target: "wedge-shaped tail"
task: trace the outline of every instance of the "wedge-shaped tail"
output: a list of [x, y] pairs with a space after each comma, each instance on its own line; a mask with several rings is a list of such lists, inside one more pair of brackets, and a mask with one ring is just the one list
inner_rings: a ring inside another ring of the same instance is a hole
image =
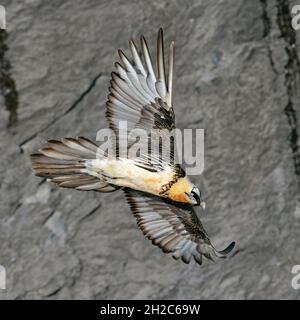
[[102, 192], [111, 192], [120, 188], [109, 183], [105, 179], [100, 173], [96, 174], [87, 170], [86, 163], [87, 160], [96, 159], [98, 147], [95, 143], [83, 137], [75, 138], [64, 138], [60, 140], [49, 140], [47, 145], [43, 148], [39, 150], [39, 153], [31, 155], [32, 166], [37, 176], [46, 177], [48, 180], [57, 184], [61, 187], [70, 188], [74, 188], [78, 190], [92, 190]]

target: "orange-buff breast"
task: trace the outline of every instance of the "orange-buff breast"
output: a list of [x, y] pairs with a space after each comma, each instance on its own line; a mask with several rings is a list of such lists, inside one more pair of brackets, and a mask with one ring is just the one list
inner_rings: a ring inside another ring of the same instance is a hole
[[193, 187], [193, 185], [188, 178], [189, 177], [181, 177], [183, 178], [179, 178], [172, 186], [169, 191], [168, 196], [172, 200], [181, 202], [190, 203], [190, 199], [187, 194], [190, 194], [191, 190]]

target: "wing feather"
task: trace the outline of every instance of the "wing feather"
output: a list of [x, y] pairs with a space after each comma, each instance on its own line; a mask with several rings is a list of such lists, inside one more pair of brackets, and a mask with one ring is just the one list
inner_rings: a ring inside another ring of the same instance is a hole
[[161, 28], [160, 28], [158, 33], [157, 44], [157, 59], [158, 71], [159, 79], [157, 83], [157, 89], [158, 87], [160, 92], [159, 93], [160, 95], [163, 100], [166, 95], [167, 91], [167, 87], [165, 78], [165, 69], [164, 56], [163, 37], [163, 32]]
[[134, 61], [139, 72], [145, 77], [147, 77], [147, 73], [144, 67], [136, 46], [133, 40], [131, 39], [129, 42], [129, 44]]
[[[141, 40], [141, 55], [139, 52], [133, 40], [128, 41], [132, 59], [128, 58], [124, 52], [119, 49], [120, 62], [115, 63], [116, 72], [112, 72], [112, 77], [110, 91], [107, 102], [107, 118], [111, 127], [115, 130], [118, 136], [119, 121], [127, 120], [129, 131], [137, 127], [144, 115], [144, 110], [153, 104], [159, 103], [160, 107], [148, 115], [153, 121], [148, 123], [148, 127], [144, 125], [143, 129], [150, 131], [151, 129], [156, 128], [160, 129], [160, 124], [154, 121], [158, 116], [163, 116], [166, 109], [172, 116], [173, 128], [174, 126], [174, 118], [172, 106], [172, 87], [174, 52], [174, 43], [171, 43], [169, 55], [169, 65], [168, 84], [166, 80], [166, 72], [164, 58], [163, 32], [161, 28], [158, 33], [157, 42], [157, 77], [155, 74], [151, 57], [146, 40], [142, 35]], [[122, 112], [117, 111], [122, 110]]]
[[[159, 171], [163, 170], [170, 165], [170, 159], [174, 159], [174, 141], [170, 142], [170, 146], [165, 143], [159, 142], [159, 149], [154, 150], [150, 150], [151, 140], [150, 133], [158, 135], [153, 137], [165, 141], [170, 138], [168, 133], [163, 130], [170, 131], [175, 128], [175, 120], [172, 105], [172, 89], [173, 75], [174, 53], [174, 43], [172, 42], [170, 46], [168, 66], [168, 76], [166, 79], [166, 71], [164, 57], [164, 49], [163, 32], [161, 28], [158, 33], [157, 42], [157, 76], [155, 73], [151, 57], [146, 40], [142, 35], [141, 40], [141, 52], [140, 54], [132, 38], [129, 42], [129, 46], [131, 54], [131, 60], [122, 50], [118, 50], [120, 61], [115, 63], [116, 72], [112, 72], [110, 92], [106, 104], [106, 116], [109, 123], [109, 127], [115, 131], [117, 139], [124, 139], [119, 136], [120, 121], [127, 121], [127, 126], [128, 148], [132, 148], [136, 142], [144, 146], [143, 150], [148, 150], [148, 154], [141, 154], [136, 158], [136, 152], [128, 152], [129, 156], [136, 159], [139, 165], [154, 171]], [[130, 132], [134, 129], [144, 129], [148, 134], [148, 138], [142, 137], [138, 141], [134, 135], [130, 136]], [[163, 154], [167, 156], [163, 160], [158, 150], [163, 150]], [[118, 142], [115, 147], [118, 153]], [[155, 133], [152, 129], [159, 129]], [[151, 159], [148, 157], [151, 151]]]
[[168, 106], [172, 106], [172, 92], [173, 82], [174, 64], [174, 42], [171, 42], [169, 52], [169, 59], [168, 78], [168, 87], [167, 100], [166, 98], [167, 104]]
[[151, 82], [154, 83], [156, 82], [156, 77], [153, 68], [152, 64], [152, 60], [150, 54], [146, 40], [144, 36], [141, 36], [141, 45], [145, 61], [149, 77]]
[[202, 264], [202, 255], [211, 260], [214, 258], [225, 258], [231, 252], [235, 244], [233, 241], [224, 251], [217, 251], [211, 243], [206, 232], [196, 214], [192, 206], [173, 202], [165, 199], [138, 191], [128, 189], [124, 189], [126, 197], [132, 211], [137, 220], [137, 224], [147, 238], [155, 245], [161, 248], [164, 253], [171, 253], [174, 259], [180, 259], [185, 263], [190, 263], [192, 257], [198, 264]]

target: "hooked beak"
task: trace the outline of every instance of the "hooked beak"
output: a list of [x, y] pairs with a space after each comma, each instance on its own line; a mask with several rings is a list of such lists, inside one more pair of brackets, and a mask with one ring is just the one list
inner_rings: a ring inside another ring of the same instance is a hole
[[202, 199], [200, 190], [196, 187], [193, 187], [190, 193], [191, 194], [186, 193], [189, 197], [190, 198], [192, 203], [196, 206], [200, 206], [199, 205], [203, 208], [201, 209], [205, 209], [205, 203]]

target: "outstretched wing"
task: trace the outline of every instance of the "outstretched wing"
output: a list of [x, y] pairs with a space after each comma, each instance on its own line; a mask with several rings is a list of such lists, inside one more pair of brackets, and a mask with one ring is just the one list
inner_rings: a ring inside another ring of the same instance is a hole
[[[138, 50], [133, 40], [129, 41], [132, 57], [132, 61], [129, 60], [123, 52], [119, 49], [119, 55], [122, 63], [115, 63], [117, 71], [112, 73], [110, 92], [107, 103], [107, 110], [106, 114], [110, 128], [114, 130], [117, 138], [117, 143], [115, 147], [116, 154], [119, 155], [119, 146], [124, 145], [124, 138], [127, 142], [128, 157], [135, 160], [137, 164], [153, 171], [162, 171], [171, 165], [173, 170], [178, 170], [173, 164], [177, 154], [176, 149], [176, 133], [171, 132], [175, 127], [175, 119], [172, 104], [172, 93], [174, 50], [174, 43], [172, 42], [169, 50], [168, 75], [166, 78], [166, 71], [164, 59], [163, 36], [163, 32], [161, 28], [158, 33], [157, 42], [157, 76], [155, 73], [147, 44], [145, 38], [141, 36], [141, 55]], [[134, 129], [143, 129], [146, 135], [141, 135], [137, 138], [135, 135], [131, 135]], [[139, 146], [144, 146], [143, 150], [137, 155], [136, 148], [132, 147], [137, 145], [137, 141]], [[123, 126], [126, 120], [126, 127]]]
[[231, 252], [235, 244], [233, 241], [224, 251], [218, 251], [214, 248], [209, 239], [206, 232], [194, 211], [193, 206], [174, 202], [141, 192], [129, 189], [125, 189], [126, 197], [133, 213], [137, 220], [137, 224], [147, 238], [151, 240], [153, 244], [158, 246], [166, 253], [172, 253], [173, 258], [177, 259], [181, 258], [184, 263], [189, 263], [192, 257], [198, 264], [202, 264], [202, 255], [211, 260], [215, 257], [224, 258]]
[[132, 56], [132, 61], [129, 60], [123, 52], [119, 49], [119, 54], [121, 61], [115, 64], [117, 71], [112, 73], [112, 77], [110, 91], [107, 102], [107, 110], [106, 114], [110, 127], [118, 135], [120, 121], [127, 121], [127, 131], [137, 128], [141, 128], [149, 131], [153, 128], [174, 128], [174, 117], [172, 105], [172, 89], [174, 46], [173, 41], [170, 46], [169, 55], [168, 79], [166, 79], [166, 72], [164, 59], [163, 36], [163, 32], [161, 28], [158, 33], [157, 44], [157, 76], [155, 73], [148, 47], [145, 38], [141, 36], [141, 55], [138, 50], [133, 40], [129, 40], [129, 44]]

